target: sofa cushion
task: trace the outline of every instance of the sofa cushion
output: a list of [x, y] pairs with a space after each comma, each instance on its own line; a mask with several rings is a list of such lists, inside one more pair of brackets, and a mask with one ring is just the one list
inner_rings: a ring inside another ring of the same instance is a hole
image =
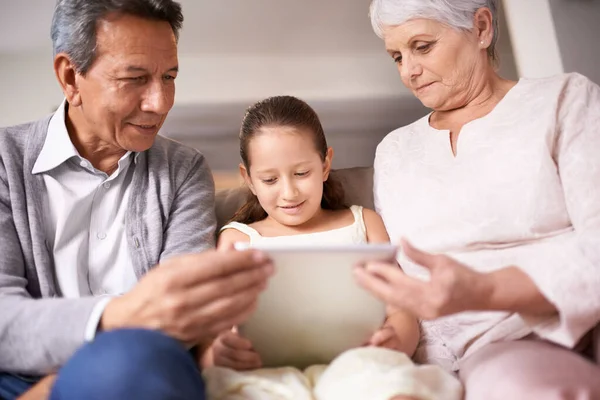
[[[372, 209], [374, 208], [373, 199], [373, 171], [372, 167], [356, 167], [352, 168], [342, 169], [332, 171], [332, 176], [339, 180], [344, 188], [346, 203], [349, 205], [360, 205]], [[245, 202], [248, 191], [247, 186], [239, 186], [241, 187], [219, 190], [216, 194], [216, 211], [218, 226], [219, 229], [228, 222], [233, 215]]]

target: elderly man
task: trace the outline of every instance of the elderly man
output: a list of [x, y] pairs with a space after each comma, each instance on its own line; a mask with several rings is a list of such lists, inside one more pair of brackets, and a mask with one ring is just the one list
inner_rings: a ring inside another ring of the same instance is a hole
[[209, 343], [217, 333], [243, 321], [253, 309], [259, 292], [264, 288], [272, 267], [260, 253], [213, 252], [215, 231], [214, 186], [207, 163], [199, 152], [156, 135], [173, 104], [178, 69], [177, 40], [183, 19], [180, 4], [170, 0], [58, 0], [52, 24], [54, 71], [66, 99], [52, 116], [39, 121], [0, 130], [0, 390], [0, 398], [17, 398], [42, 376], [59, 372], [50, 397], [57, 399], [136, 399], [203, 398], [203, 385], [196, 364], [186, 348]]

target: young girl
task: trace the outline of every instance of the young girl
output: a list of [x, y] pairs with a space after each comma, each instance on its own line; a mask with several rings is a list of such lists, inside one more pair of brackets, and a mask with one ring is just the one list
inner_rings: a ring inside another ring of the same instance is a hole
[[[357, 206], [346, 207], [342, 185], [330, 176], [333, 149], [328, 148], [319, 117], [308, 104], [290, 95], [267, 98], [249, 108], [243, 120], [240, 135], [241, 173], [251, 192], [246, 204], [233, 216], [232, 222], [222, 228], [218, 247], [231, 247], [235, 242], [313, 244], [350, 244], [390, 242], [381, 218], [374, 211]], [[209, 399], [314, 399], [324, 400], [353, 399], [387, 400], [392, 399], [460, 399], [460, 383], [437, 367], [413, 365], [409, 358], [415, 351], [419, 338], [419, 327], [415, 318], [400, 310], [388, 310], [388, 317], [384, 325], [372, 335], [365, 348], [352, 350], [341, 355], [328, 367], [309, 368], [304, 374], [292, 367], [242, 372], [262, 367], [260, 357], [252, 348], [252, 344], [234, 329], [218, 336], [204, 359], [215, 367], [205, 369]]]

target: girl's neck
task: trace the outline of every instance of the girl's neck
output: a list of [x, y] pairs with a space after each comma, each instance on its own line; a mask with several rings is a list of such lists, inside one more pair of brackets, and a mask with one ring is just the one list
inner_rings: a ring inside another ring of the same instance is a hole
[[299, 225], [285, 225], [279, 222], [270, 216], [263, 220], [249, 225], [257, 230], [261, 235], [266, 237], [289, 236], [323, 232], [344, 227], [352, 224], [354, 219], [352, 213], [347, 210], [340, 210], [336, 211], [320, 209], [307, 221]]

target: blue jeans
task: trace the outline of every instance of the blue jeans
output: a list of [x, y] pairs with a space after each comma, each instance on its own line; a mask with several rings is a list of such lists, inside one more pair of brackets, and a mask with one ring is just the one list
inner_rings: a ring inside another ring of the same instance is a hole
[[[82, 346], [59, 372], [51, 392], [50, 400], [94, 400], [98, 399], [125, 400], [135, 399], [154, 400], [205, 400], [204, 384], [199, 370], [193, 357], [179, 342], [159, 332], [140, 329], [124, 329], [99, 334], [94, 341]], [[31, 386], [14, 380], [9, 380], [0, 374], [0, 390], [6, 389], [7, 399], [12, 400]]]

